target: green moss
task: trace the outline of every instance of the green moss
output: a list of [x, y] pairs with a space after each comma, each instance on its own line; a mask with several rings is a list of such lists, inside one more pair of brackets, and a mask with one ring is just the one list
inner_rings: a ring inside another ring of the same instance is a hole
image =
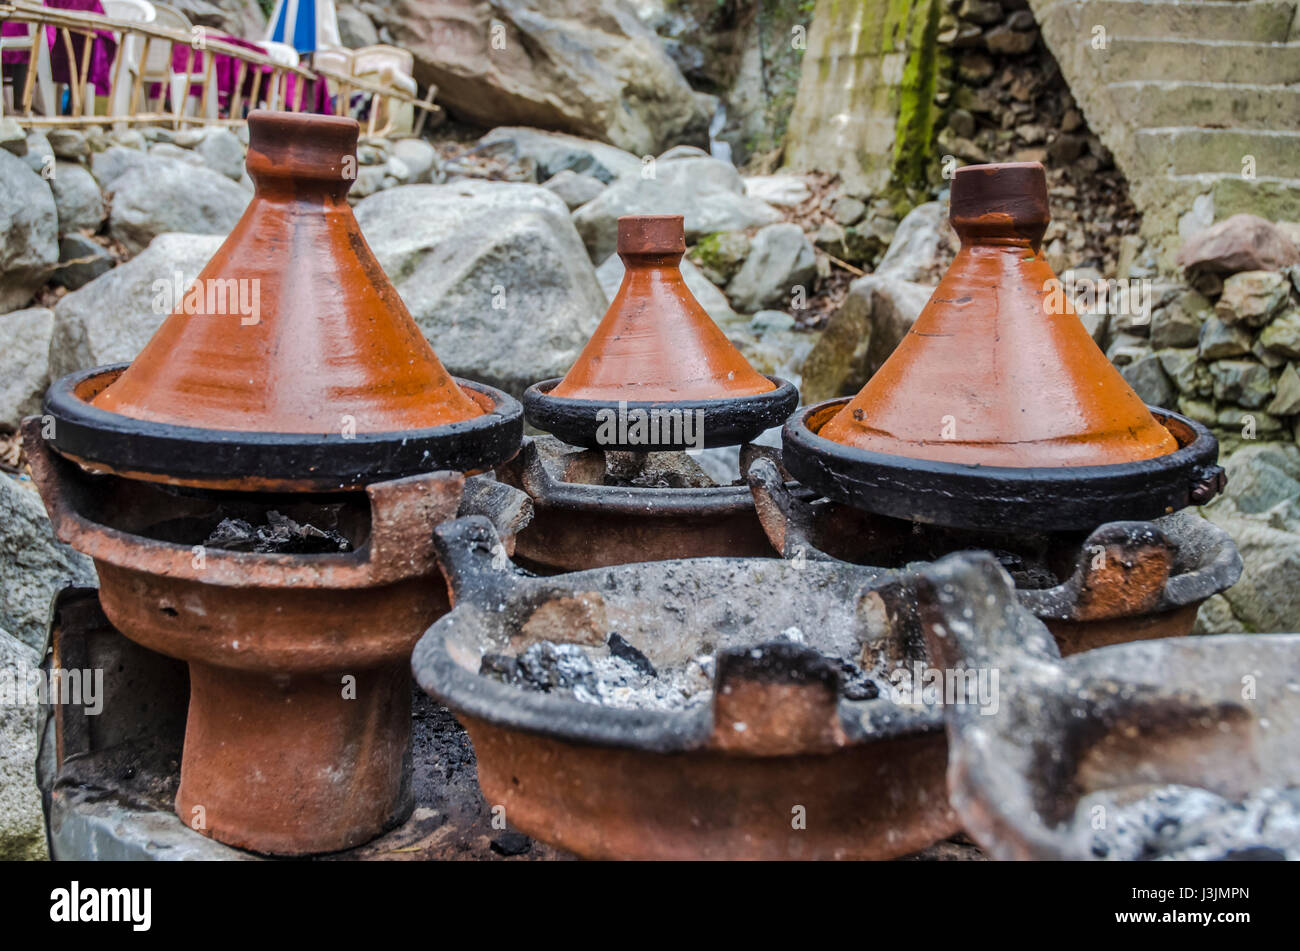
[[937, 38], [940, 9], [939, 0], [921, 0], [915, 4], [907, 0], [890, 0], [891, 5], [908, 4], [913, 15], [906, 43], [906, 60], [902, 79], [898, 91], [898, 114], [891, 168], [891, 189], [909, 195], [925, 189], [933, 146], [933, 140], [939, 109], [934, 100], [941, 60]]

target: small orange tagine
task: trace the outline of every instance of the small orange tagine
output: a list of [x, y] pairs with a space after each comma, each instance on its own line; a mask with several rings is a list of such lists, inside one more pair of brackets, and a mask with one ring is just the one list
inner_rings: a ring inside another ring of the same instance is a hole
[[[622, 285], [594, 334], [564, 378], [537, 383], [524, 394], [525, 415], [529, 422], [572, 444], [594, 448], [635, 450], [648, 448], [609, 440], [609, 413], [648, 410], [702, 413], [706, 446], [739, 444], [782, 422], [797, 405], [797, 391], [788, 382], [758, 374], [687, 289], [678, 264], [686, 249], [682, 215], [638, 215], [619, 217], [617, 250], [625, 266]], [[655, 444], [656, 451], [685, 447]]]

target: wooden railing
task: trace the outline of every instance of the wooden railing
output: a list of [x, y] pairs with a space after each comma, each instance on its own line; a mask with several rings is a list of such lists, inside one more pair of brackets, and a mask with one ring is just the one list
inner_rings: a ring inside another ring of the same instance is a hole
[[[358, 96], [368, 106], [367, 135], [383, 135], [392, 128], [393, 102], [409, 104], [420, 112], [414, 130], [417, 136], [429, 115], [441, 115], [441, 109], [432, 102], [436, 89], [431, 86], [423, 98], [365, 77], [279, 62], [264, 53], [218, 39], [199, 26], [194, 35], [148, 23], [124, 21], [105, 16], [49, 8], [16, 0], [0, 1], [0, 20], [29, 24], [30, 40], [21, 91], [12, 82], [18, 70], [0, 63], [0, 114], [9, 114], [22, 125], [34, 127], [170, 123], [177, 128], [190, 124], [238, 124], [246, 121], [244, 111], [259, 105], [291, 111], [308, 111], [318, 100], [319, 84], [325, 84], [334, 114], [351, 114]], [[56, 95], [55, 115], [33, 109], [39, 64], [49, 27], [55, 29], [55, 42], [65, 49], [69, 74], [67, 114], [62, 114], [62, 97]], [[96, 98], [88, 82], [96, 35], [109, 34], [117, 43], [108, 96]], [[170, 64], [176, 48], [186, 49], [185, 68], [146, 76], [151, 47], [166, 43]], [[239, 62], [227, 103], [220, 103], [215, 72], [218, 54]], [[194, 84], [200, 85], [197, 114], [186, 113]], [[13, 112], [5, 108], [3, 81], [11, 80]], [[155, 110], [147, 86], [161, 87]], [[74, 35], [82, 37], [80, 59], [75, 55]], [[126, 52], [130, 38], [138, 53], [132, 57]], [[380, 113], [387, 115], [384, 126], [376, 124]], [[99, 99], [104, 100], [105, 112], [99, 112]], [[6, 53], [19, 48], [6, 45]], [[169, 111], [161, 108], [171, 99]]]

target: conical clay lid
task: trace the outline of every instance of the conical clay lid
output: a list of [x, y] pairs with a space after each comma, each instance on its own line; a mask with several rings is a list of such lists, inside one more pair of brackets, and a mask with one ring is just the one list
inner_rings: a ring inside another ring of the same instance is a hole
[[754, 370], [687, 289], [678, 266], [685, 249], [682, 215], [640, 215], [619, 217], [617, 250], [626, 268], [621, 288], [593, 335], [564, 379], [551, 390], [549, 396], [603, 403], [719, 399], [747, 396], [773, 391], [777, 386]]
[[1066, 467], [1114, 464], [1153, 458], [1176, 451], [1178, 444], [1094, 343], [1063, 293], [1039, 247], [1049, 219], [1045, 173], [1037, 162], [961, 167], [952, 182], [950, 219], [962, 242], [961, 250], [903, 342], [851, 402], [819, 430], [822, 437], [863, 450], [941, 462], [1012, 467]]
[[198, 428], [266, 433], [335, 434], [350, 428], [357, 434], [423, 429], [482, 416], [484, 411], [453, 382], [367, 246], [345, 197], [355, 175], [358, 124], [350, 119], [257, 111], [249, 118], [250, 144], [247, 165], [257, 193], [234, 230], [131, 366], [93, 400], [95, 407], [138, 419]]

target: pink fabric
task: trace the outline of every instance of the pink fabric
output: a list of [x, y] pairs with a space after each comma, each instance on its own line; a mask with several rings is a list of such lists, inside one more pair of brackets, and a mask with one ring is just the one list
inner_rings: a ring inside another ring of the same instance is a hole
[[[216, 80], [219, 106], [223, 112], [228, 110], [239, 71], [241, 61], [235, 57], [219, 53], [212, 53]], [[192, 76], [202, 76], [205, 67], [204, 52], [177, 45], [173, 47], [172, 70], [178, 74], [185, 74], [189, 58], [189, 71]], [[256, 73], [260, 71], [263, 75], [258, 95], [259, 103], [267, 103], [272, 67], [247, 64], [240, 99], [251, 108], [254, 104], [250, 103]], [[324, 84], [319, 82], [315, 85], [315, 94], [308, 106], [314, 111], [329, 112], [329, 103]], [[264, 53], [263, 49], [256, 43], [228, 35], [217, 35], [215, 39], [255, 52]], [[288, 76], [285, 84], [287, 100], [299, 108], [297, 76]], [[202, 86], [193, 83], [189, 94], [198, 98], [202, 93]]]
[[[73, 62], [71, 69], [66, 47], [59, 32], [53, 27], [46, 27], [47, 41], [49, 47], [52, 79], [57, 83], [70, 83], [74, 75], [78, 75], [87, 37], [80, 34], [72, 34]], [[116, 53], [117, 44], [111, 31], [98, 30], [96, 34], [86, 77], [94, 86], [97, 95], [107, 95], [111, 89], [112, 67]], [[44, 5], [51, 8], [105, 15], [100, 0], [44, 0]], [[31, 24], [5, 21], [2, 28], [5, 36], [28, 36]], [[27, 64], [30, 54], [23, 50], [4, 50], [2, 64]]]

